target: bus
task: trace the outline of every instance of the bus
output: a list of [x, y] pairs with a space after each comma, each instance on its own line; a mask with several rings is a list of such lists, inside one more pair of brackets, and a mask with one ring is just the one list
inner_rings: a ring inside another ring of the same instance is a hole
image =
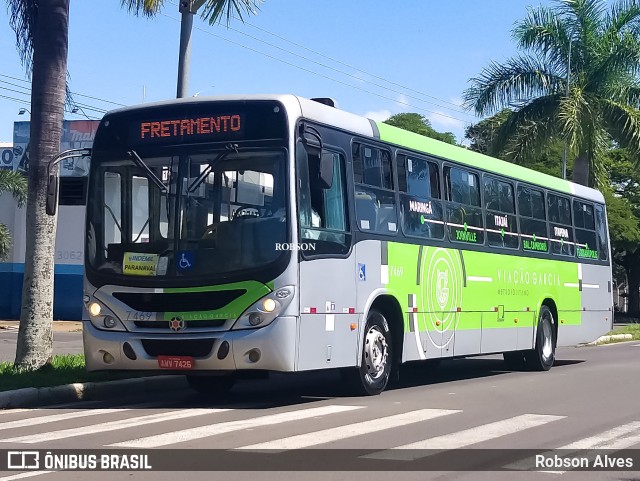
[[598, 191], [339, 110], [327, 99], [304, 99], [290, 94], [180, 99], [107, 112], [98, 127], [91, 154], [86, 221], [84, 303], [90, 315], [82, 330], [88, 370], [159, 370], [185, 374], [194, 390], [213, 395], [226, 392], [243, 372], [297, 372], [338, 368], [352, 388], [362, 395], [381, 394], [402, 363], [501, 353], [508, 367], [546, 371], [554, 364], [556, 347], [592, 341], [610, 329], [613, 321], [611, 258], [604, 198]]

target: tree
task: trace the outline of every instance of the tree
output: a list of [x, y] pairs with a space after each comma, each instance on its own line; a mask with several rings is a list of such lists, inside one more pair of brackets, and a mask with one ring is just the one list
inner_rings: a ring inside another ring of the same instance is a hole
[[[469, 126], [465, 130], [465, 138], [470, 140], [469, 149], [483, 154], [501, 158], [507, 161], [523, 164], [525, 167], [558, 177], [562, 176], [561, 161], [563, 154], [563, 145], [561, 141], [557, 140], [553, 140], [546, 145], [542, 151], [535, 156], [531, 156], [526, 159], [515, 159], [506, 152], [497, 151], [494, 140], [496, 139], [498, 131], [502, 125], [508, 118], [512, 111], [508, 109], [504, 109], [496, 114]], [[573, 161], [569, 159], [567, 172], [571, 174]]]
[[607, 170], [610, 174], [611, 186], [604, 192], [607, 205], [607, 209], [613, 257], [614, 262], [624, 269], [629, 293], [628, 306], [629, 312], [635, 315], [640, 315], [640, 177], [636, 165], [628, 151], [620, 149], [614, 149], [607, 154], [606, 165]]
[[501, 153], [495, 150], [494, 140], [497, 136], [497, 132], [500, 127], [512, 112], [510, 109], [504, 109], [492, 116], [482, 120], [465, 128], [465, 138], [470, 141], [469, 149], [473, 151], [492, 156], [499, 156]]
[[526, 18], [516, 23], [513, 36], [519, 47], [531, 52], [509, 59], [503, 64], [493, 62], [471, 81], [471, 87], [464, 92], [465, 105], [480, 115], [492, 114], [506, 108], [513, 110], [497, 132], [496, 149], [507, 152], [519, 163], [540, 153], [550, 141], [566, 142], [574, 160], [573, 181], [585, 185], [605, 182], [606, 175], [602, 167], [602, 158], [612, 139], [635, 153], [640, 152], [640, 82], [637, 76], [640, 71], [640, 3], [636, 0], [619, 0], [606, 10], [604, 0], [556, 0], [556, 6], [530, 9]]
[[[16, 171], [6, 170], [0, 170], [0, 194], [9, 193], [15, 198], [19, 207], [23, 206], [27, 198], [27, 182], [24, 176], [20, 173]], [[0, 260], [6, 260], [11, 244], [11, 235], [6, 225], [0, 223]]]
[[417, 113], [400, 113], [392, 116], [388, 119], [384, 121], [384, 123], [406, 130], [428, 137], [451, 144], [456, 145], [455, 136], [452, 132], [448, 132], [442, 133], [435, 130], [428, 119], [422, 115]]
[[[68, 43], [69, 0], [7, 0], [10, 17], [10, 25], [16, 34], [16, 43], [21, 60], [32, 77], [30, 137], [30, 163], [28, 175], [28, 185], [25, 268], [22, 295], [22, 305], [15, 363], [16, 367], [28, 370], [36, 370], [50, 362], [52, 354], [52, 341], [54, 253], [57, 217], [46, 215], [45, 208], [47, 180], [47, 163], [59, 152], [65, 103]], [[259, 0], [206, 0], [202, 16], [212, 24], [226, 16], [228, 23], [234, 11], [241, 16], [242, 11], [254, 12]], [[164, 4], [164, 0], [121, 0], [121, 4], [131, 12], [151, 16], [157, 14]]]

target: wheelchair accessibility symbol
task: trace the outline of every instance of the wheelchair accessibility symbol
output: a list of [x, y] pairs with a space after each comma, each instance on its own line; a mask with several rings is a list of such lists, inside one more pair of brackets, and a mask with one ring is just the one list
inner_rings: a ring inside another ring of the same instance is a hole
[[361, 281], [366, 281], [366, 265], [364, 264], [358, 263], [358, 280]]
[[177, 268], [180, 270], [189, 270], [193, 268], [193, 251], [179, 251], [177, 258]]

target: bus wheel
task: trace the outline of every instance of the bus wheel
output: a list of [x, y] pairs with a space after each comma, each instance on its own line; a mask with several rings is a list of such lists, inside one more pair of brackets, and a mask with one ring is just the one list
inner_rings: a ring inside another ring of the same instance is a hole
[[200, 394], [210, 399], [221, 399], [225, 397], [233, 386], [236, 380], [235, 376], [231, 375], [214, 376], [208, 375], [187, 375], [186, 378], [189, 386]]
[[364, 335], [361, 364], [359, 368], [350, 371], [351, 375], [347, 378], [359, 395], [378, 395], [385, 389], [388, 384], [393, 365], [392, 339], [387, 320], [379, 311], [371, 310], [368, 316]]
[[555, 360], [555, 350], [554, 327], [555, 322], [551, 310], [544, 304], [540, 310], [536, 339], [535, 349], [526, 352], [525, 357], [527, 364], [532, 370], [547, 371], [551, 368]]
[[508, 369], [516, 371], [522, 370], [526, 367], [525, 352], [523, 351], [512, 351], [508, 352], [504, 352], [503, 355], [504, 361]]

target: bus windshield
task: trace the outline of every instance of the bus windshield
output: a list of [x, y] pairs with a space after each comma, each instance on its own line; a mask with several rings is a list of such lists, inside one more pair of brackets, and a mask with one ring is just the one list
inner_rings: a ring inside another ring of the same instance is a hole
[[87, 219], [87, 259], [90, 267], [102, 273], [126, 276], [186, 277], [214, 278], [224, 274], [262, 267], [275, 261], [282, 252], [276, 250], [276, 244], [287, 242], [286, 185], [286, 157], [284, 149], [240, 149], [230, 144], [224, 149], [188, 154], [141, 157], [133, 150], [126, 154], [94, 156]]

